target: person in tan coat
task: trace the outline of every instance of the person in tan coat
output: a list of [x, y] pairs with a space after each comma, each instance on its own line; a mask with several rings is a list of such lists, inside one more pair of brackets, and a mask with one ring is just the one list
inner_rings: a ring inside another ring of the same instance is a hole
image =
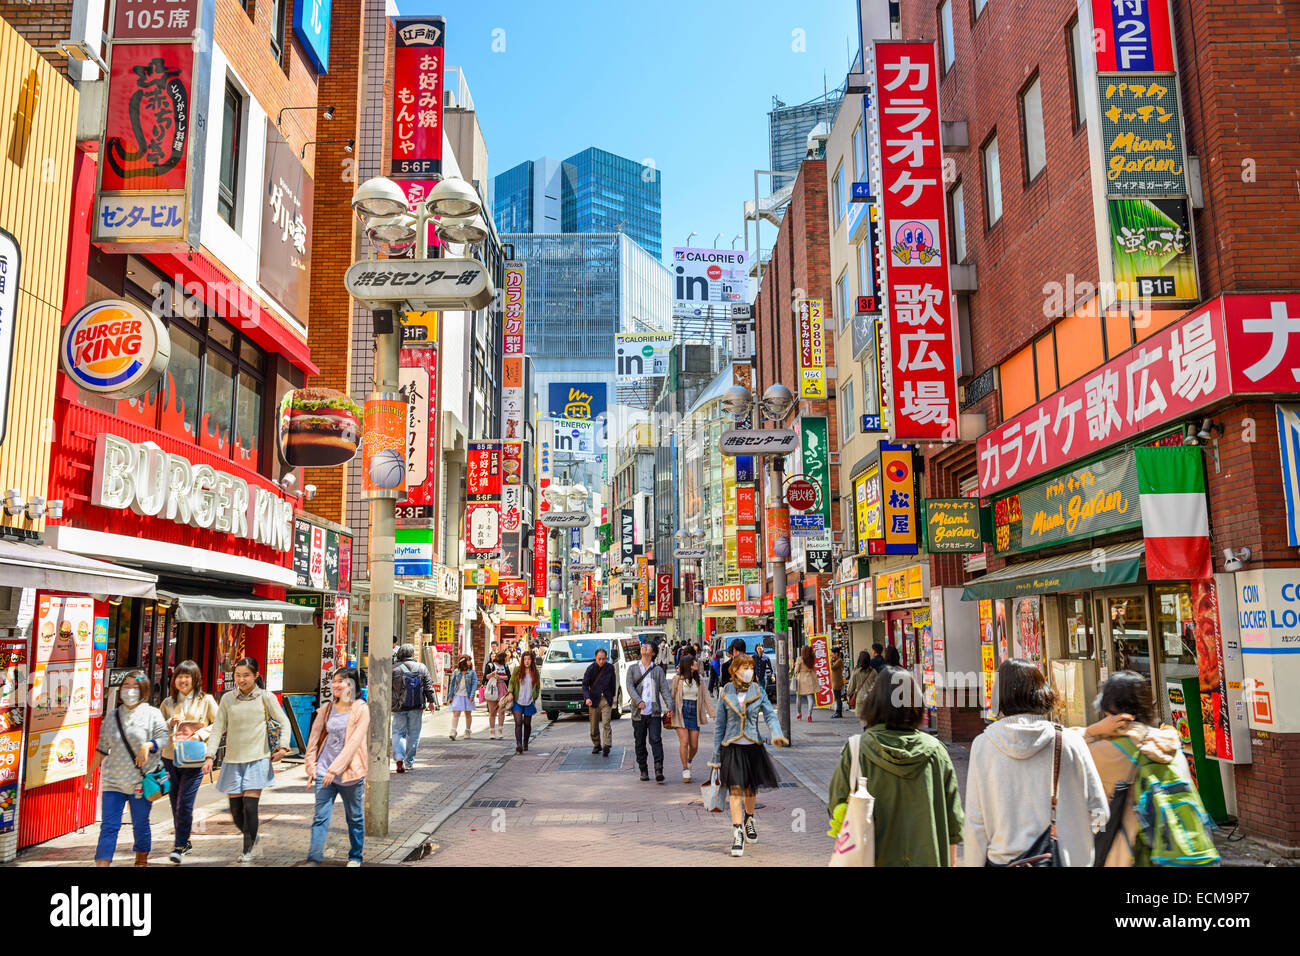
[[870, 726], [867, 703], [878, 672], [871, 664], [871, 654], [864, 649], [859, 655], [856, 665], [852, 673], [845, 695], [855, 712], [864, 731]]
[[844, 660], [842, 652], [837, 647], [831, 651], [830, 660], [831, 682], [836, 704], [835, 718], [842, 718], [845, 681], [844, 672]]
[[[1158, 726], [1147, 677], [1132, 671], [1120, 671], [1110, 676], [1102, 686], [1096, 705], [1103, 718], [1086, 728], [1086, 739], [1108, 801], [1114, 799], [1117, 783], [1134, 780], [1135, 766], [1133, 759], [1115, 742], [1125, 737], [1134, 743], [1142, 756], [1159, 763], [1172, 764], [1181, 779], [1191, 781], [1190, 772], [1176, 729], [1167, 725]], [[1104, 867], [1130, 867], [1134, 865], [1137, 834], [1137, 818], [1132, 793], [1124, 804], [1121, 830], [1114, 836]]]
[[307, 739], [305, 766], [309, 788], [316, 791], [308, 864], [321, 864], [335, 797], [342, 797], [350, 843], [347, 867], [360, 867], [362, 860], [364, 833], [364, 793], [368, 762], [368, 733], [370, 718], [367, 702], [359, 700], [357, 673], [349, 668], [336, 668], [331, 679], [333, 700], [319, 709]]
[[680, 658], [675, 675], [672, 680], [670, 690], [673, 707], [671, 721], [679, 739], [679, 754], [682, 766], [683, 783], [691, 783], [691, 763], [698, 750], [700, 728], [716, 716], [710, 693], [700, 691], [702, 687], [698, 666], [694, 654], [686, 653]]
[[815, 670], [815, 655], [811, 646], [806, 645], [801, 651], [795, 667], [795, 680], [798, 705], [795, 719], [801, 718], [806, 707], [808, 721], [812, 722], [812, 713], [815, 707], [815, 697], [817, 690], [817, 680]]

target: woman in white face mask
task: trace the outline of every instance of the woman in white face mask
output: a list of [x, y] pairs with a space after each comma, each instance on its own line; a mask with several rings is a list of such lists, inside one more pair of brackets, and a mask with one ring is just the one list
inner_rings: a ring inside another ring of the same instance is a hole
[[119, 688], [117, 708], [103, 719], [95, 751], [90, 760], [84, 780], [84, 789], [93, 790], [95, 773], [102, 766], [102, 821], [95, 859], [95, 866], [110, 866], [114, 854], [124, 810], [129, 807], [134, 837], [135, 866], [146, 866], [151, 845], [150, 811], [153, 803], [143, 792], [145, 776], [161, 772], [161, 752], [171, 738], [168, 726], [158, 709], [147, 702], [151, 692], [150, 680], [142, 671], [136, 670], [127, 674]]
[[[754, 814], [757, 789], [774, 789], [780, 784], [777, 771], [764, 745], [769, 741], [777, 746], [788, 746], [788, 740], [783, 736], [775, 709], [766, 694], [752, 683], [754, 678], [754, 659], [745, 653], [735, 653], [731, 659], [731, 682], [723, 689], [715, 727], [713, 754], [709, 766], [719, 771], [719, 784], [729, 791], [733, 835], [732, 856], [743, 856], [745, 844], [758, 842]], [[766, 736], [759, 724], [760, 715], [767, 728]]]

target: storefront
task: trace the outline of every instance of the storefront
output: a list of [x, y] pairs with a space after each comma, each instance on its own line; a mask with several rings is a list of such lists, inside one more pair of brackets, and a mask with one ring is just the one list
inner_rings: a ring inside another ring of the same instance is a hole
[[875, 578], [875, 605], [877, 619], [884, 622], [884, 645], [898, 649], [902, 665], [913, 671], [919, 682], [923, 680], [922, 666], [924, 661], [922, 631], [929, 623], [929, 563], [925, 562], [886, 572], [878, 573]]
[[846, 658], [855, 663], [859, 654], [864, 651], [870, 651], [872, 644], [877, 642], [877, 625], [875, 621], [875, 583], [872, 577], [849, 581], [835, 586], [832, 591], [833, 613], [839, 636], [839, 643], [843, 646]]

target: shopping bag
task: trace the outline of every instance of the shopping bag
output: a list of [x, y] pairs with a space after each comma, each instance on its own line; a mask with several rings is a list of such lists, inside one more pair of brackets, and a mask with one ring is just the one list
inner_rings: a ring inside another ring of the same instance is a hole
[[708, 812], [722, 812], [724, 805], [724, 797], [720, 783], [720, 772], [716, 769], [712, 769], [708, 782], [700, 786], [704, 809]]
[[860, 774], [860, 736], [854, 736], [849, 743], [851, 759], [850, 793], [847, 810], [828, 865], [834, 867], [874, 867], [875, 848], [874, 825], [874, 798], [867, 789], [865, 778]]

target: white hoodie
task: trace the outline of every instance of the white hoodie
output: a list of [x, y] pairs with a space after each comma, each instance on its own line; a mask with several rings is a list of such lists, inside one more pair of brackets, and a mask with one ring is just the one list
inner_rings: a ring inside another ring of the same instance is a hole
[[[966, 866], [1007, 863], [1028, 849], [1050, 824], [1054, 730], [1050, 719], [1032, 715], [1018, 715], [993, 722], [972, 744], [965, 798], [965, 834], [961, 863]], [[1066, 728], [1063, 733], [1057, 809], [1057, 831], [1063, 866], [1092, 866], [1094, 833], [1103, 827], [1109, 815], [1108, 805], [1098, 772], [1080, 730]]]

